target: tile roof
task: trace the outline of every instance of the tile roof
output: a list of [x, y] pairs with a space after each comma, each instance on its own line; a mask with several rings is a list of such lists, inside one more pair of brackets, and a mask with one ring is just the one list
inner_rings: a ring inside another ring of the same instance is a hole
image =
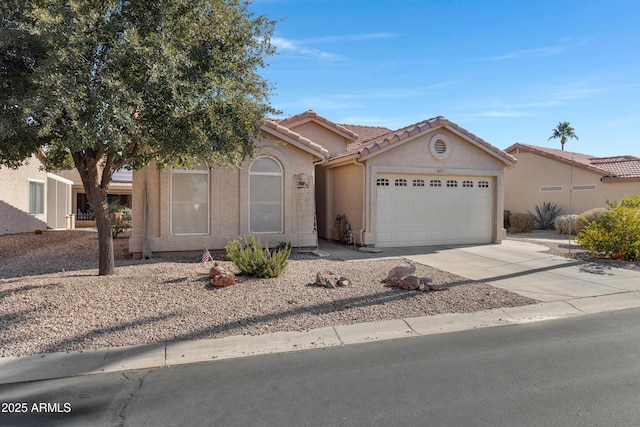
[[262, 126], [265, 127], [282, 135], [291, 139], [313, 151], [320, 157], [324, 159], [328, 154], [328, 150], [316, 143], [291, 130], [286, 127], [281, 125], [277, 122], [272, 120], [266, 120]]
[[288, 128], [290, 128], [297, 124], [301, 124], [312, 120], [317, 122], [341, 135], [347, 139], [354, 141], [358, 140], [358, 135], [354, 132], [348, 129], [343, 126], [329, 120], [312, 110], [308, 110], [304, 112], [284, 119], [277, 120], [278, 124]]
[[640, 180], [640, 158], [628, 155], [607, 157], [597, 157], [581, 153], [571, 152], [550, 148], [518, 143], [517, 143], [505, 149], [506, 152], [522, 151], [534, 153], [549, 158], [566, 163], [572, 163], [576, 166], [590, 170], [603, 176], [603, 180], [611, 181], [628, 180]]
[[348, 145], [346, 151], [337, 155], [331, 157], [329, 161], [335, 160], [353, 155], [358, 154], [362, 157], [373, 155], [378, 151], [384, 148], [419, 134], [423, 132], [438, 128], [445, 127], [471, 141], [481, 148], [500, 158], [507, 163], [514, 164], [518, 161], [512, 156], [493, 146], [489, 143], [456, 124], [441, 116], [426, 120], [401, 128], [397, 130], [384, 132], [384, 128], [378, 127], [371, 130], [371, 138], [365, 140], [361, 139], [354, 143]]

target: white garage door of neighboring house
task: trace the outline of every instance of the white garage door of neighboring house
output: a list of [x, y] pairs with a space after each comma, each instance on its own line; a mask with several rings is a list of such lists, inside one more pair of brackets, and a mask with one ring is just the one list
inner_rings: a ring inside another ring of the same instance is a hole
[[479, 243], [490, 243], [492, 239], [492, 179], [485, 177], [410, 175], [390, 175], [379, 175], [376, 182], [377, 196], [376, 245], [381, 247]]

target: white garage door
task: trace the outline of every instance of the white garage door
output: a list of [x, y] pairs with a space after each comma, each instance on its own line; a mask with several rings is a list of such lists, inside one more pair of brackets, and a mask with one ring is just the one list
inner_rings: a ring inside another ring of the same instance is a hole
[[488, 177], [409, 175], [379, 175], [376, 182], [377, 196], [376, 245], [382, 247], [393, 247], [450, 244], [490, 243], [492, 235], [492, 180]]

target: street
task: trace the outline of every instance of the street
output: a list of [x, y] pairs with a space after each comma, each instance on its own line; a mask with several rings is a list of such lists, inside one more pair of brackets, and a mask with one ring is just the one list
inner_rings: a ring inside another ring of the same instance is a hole
[[306, 351], [217, 361], [164, 368], [95, 375], [0, 386], [0, 426], [54, 425], [131, 426], [197, 425], [220, 426], [417, 426], [462, 425], [485, 426], [571, 426], [640, 425], [640, 308], [565, 319]]

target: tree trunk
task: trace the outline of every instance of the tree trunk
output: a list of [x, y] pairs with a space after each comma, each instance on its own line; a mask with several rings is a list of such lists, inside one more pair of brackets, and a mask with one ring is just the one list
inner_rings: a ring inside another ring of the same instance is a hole
[[106, 195], [103, 201], [92, 203], [95, 216], [98, 233], [99, 254], [99, 275], [110, 275], [115, 273], [114, 247], [113, 243], [111, 217], [108, 202], [107, 204]]

